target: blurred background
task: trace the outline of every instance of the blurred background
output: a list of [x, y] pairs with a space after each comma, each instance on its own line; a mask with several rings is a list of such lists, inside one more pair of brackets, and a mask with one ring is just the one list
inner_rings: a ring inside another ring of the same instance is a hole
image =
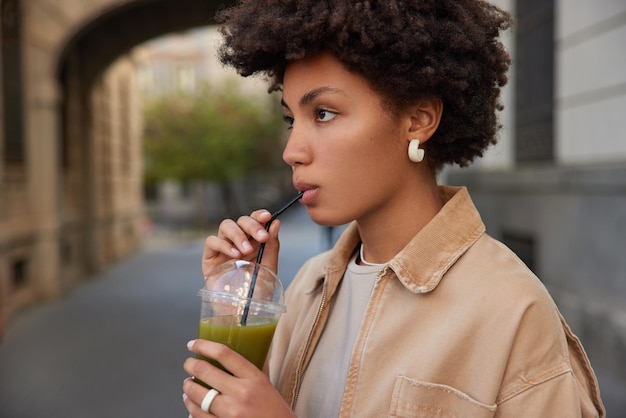
[[[212, 22], [217, 8], [234, 3], [223, 0], [0, 0], [0, 339], [0, 417], [13, 418], [38, 416], [97, 416], [70, 404], [118, 399], [117, 408], [101, 416], [184, 416], [179, 394], [185, 341], [193, 336], [196, 328], [177, 326], [197, 313], [197, 302], [193, 297], [198, 280], [202, 239], [224, 216], [236, 216], [259, 207], [275, 208], [293, 194], [289, 169], [280, 161], [284, 130], [276, 95], [268, 95], [264, 79], [244, 79], [218, 65], [215, 58], [219, 36]], [[514, 62], [503, 98], [501, 141], [470, 169], [445, 169], [440, 182], [468, 186], [491, 234], [515, 250], [547, 286], [574, 332], [581, 338], [597, 374], [610, 417], [626, 417], [626, 132], [623, 121], [626, 108], [626, 0], [497, 0], [497, 4], [514, 13], [518, 24], [505, 38]], [[338, 232], [312, 225], [295, 209], [291, 236], [286, 236], [289, 263], [281, 267], [287, 282], [300, 261], [330, 244]], [[138, 357], [169, 365], [157, 374], [153, 365], [148, 381], [168, 381], [171, 385], [142, 391], [138, 381], [67, 374], [72, 367], [88, 371], [95, 359], [111, 375], [134, 371]], [[141, 309], [158, 309], [168, 297], [190, 308], [185, 312], [169, 305], [169, 320], [159, 322], [160, 343], [132, 347], [132, 335], [138, 340], [150, 319], [131, 325]], [[99, 390], [99, 399], [76, 395], [80, 384], [74, 377]], [[176, 408], [159, 407], [160, 393], [175, 392]], [[118, 398], [119, 393], [132, 393], [134, 409]], [[306, 248], [298, 246], [304, 236], [314, 243]], [[110, 351], [123, 350], [133, 356], [112, 356]], [[186, 276], [179, 286], [172, 285], [175, 276]], [[70, 350], [67, 338], [84, 349]], [[50, 415], [51, 404], [63, 414]], [[97, 321], [110, 314], [105, 326]], [[157, 412], [141, 408], [149, 403]]]

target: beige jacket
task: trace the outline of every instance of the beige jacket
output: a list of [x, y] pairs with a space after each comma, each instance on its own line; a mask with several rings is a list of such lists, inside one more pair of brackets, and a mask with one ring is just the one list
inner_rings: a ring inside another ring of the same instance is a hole
[[[550, 418], [601, 417], [605, 415], [594, 373], [579, 341], [566, 324], [543, 285], [509, 249], [486, 234], [484, 226], [465, 188], [442, 187], [441, 192], [447, 202], [440, 212], [383, 270], [375, 284], [353, 352], [341, 409], [340, 417], [454, 417], [475, 418], [498, 417]], [[270, 378], [293, 409], [298, 399], [301, 380], [328, 317], [329, 304], [341, 280], [348, 261], [360, 242], [356, 225], [350, 225], [333, 250], [315, 257], [305, 264], [287, 291], [287, 312], [280, 320], [268, 362]]]

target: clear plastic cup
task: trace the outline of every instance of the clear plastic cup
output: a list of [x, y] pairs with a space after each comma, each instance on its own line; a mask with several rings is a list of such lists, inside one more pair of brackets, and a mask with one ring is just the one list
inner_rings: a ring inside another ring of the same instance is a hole
[[[197, 292], [201, 299], [201, 314], [198, 334], [198, 338], [214, 341], [227, 345], [242, 355], [262, 370], [279, 319], [285, 308], [283, 301], [284, 289], [276, 274], [263, 265], [241, 260], [232, 260], [217, 267], [205, 278], [205, 287]], [[212, 363], [226, 371], [219, 363], [201, 356], [196, 356]]]

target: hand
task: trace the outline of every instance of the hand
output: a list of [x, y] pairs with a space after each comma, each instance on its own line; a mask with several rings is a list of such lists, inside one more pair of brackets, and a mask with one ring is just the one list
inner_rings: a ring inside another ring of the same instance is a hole
[[281, 223], [277, 220], [272, 223], [269, 231], [265, 231], [265, 223], [270, 220], [271, 214], [266, 210], [259, 210], [254, 212], [249, 216], [242, 216], [236, 222], [228, 218], [221, 222], [217, 235], [210, 236], [206, 239], [203, 253], [202, 268], [203, 274], [206, 278], [207, 274], [221, 264], [232, 259], [241, 259], [255, 262], [260, 243], [266, 243], [262, 264], [268, 267], [277, 274], [279, 242], [278, 237], [278, 231]]
[[189, 378], [183, 382], [183, 400], [188, 411], [193, 418], [214, 417], [253, 417], [264, 418], [295, 417], [292, 411], [264, 373], [238, 353], [224, 345], [210, 341], [197, 339], [189, 342], [188, 347], [192, 352], [217, 361], [233, 374], [232, 375], [206, 361], [188, 357], [184, 364], [184, 368], [187, 373], [198, 378], [219, 392], [210, 407], [208, 414], [201, 411], [200, 404], [209, 390]]

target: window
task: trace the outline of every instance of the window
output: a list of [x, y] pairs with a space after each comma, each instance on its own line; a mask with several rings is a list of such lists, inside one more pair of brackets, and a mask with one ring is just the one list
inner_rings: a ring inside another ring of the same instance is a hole
[[190, 93], [194, 91], [196, 86], [196, 81], [194, 68], [191, 63], [180, 63], [176, 66], [175, 73], [175, 77], [176, 89], [181, 92]]
[[536, 241], [533, 235], [518, 231], [504, 230], [501, 237], [501, 241], [511, 249], [527, 266], [530, 270], [536, 273], [537, 264], [536, 255]]
[[516, 31], [516, 82], [515, 158], [517, 162], [537, 162], [554, 160], [554, 130], [553, 126], [554, 92], [554, 0], [517, 0], [516, 5], [516, 18], [518, 19]]
[[154, 88], [154, 71], [150, 64], [143, 64], [138, 70], [138, 82], [141, 92], [146, 93], [151, 92]]
[[1, 4], [0, 16], [1, 20], [1, 35], [2, 90], [3, 96], [2, 105], [3, 117], [4, 159], [7, 163], [20, 164], [24, 162], [25, 156], [23, 137], [23, 120], [22, 109], [23, 105], [22, 92], [21, 40], [20, 35], [21, 29], [20, 24], [21, 18], [18, 0], [3, 0]]
[[11, 284], [14, 289], [18, 289], [23, 287], [27, 285], [29, 281], [29, 264], [27, 258], [18, 258], [13, 260], [11, 264], [10, 273]]

